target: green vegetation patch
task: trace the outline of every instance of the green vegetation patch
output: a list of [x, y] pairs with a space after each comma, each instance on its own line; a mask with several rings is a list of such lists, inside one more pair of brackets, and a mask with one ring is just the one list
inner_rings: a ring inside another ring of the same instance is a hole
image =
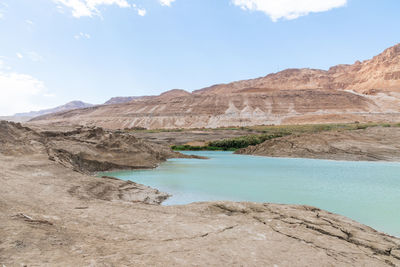
[[290, 133], [279, 133], [275, 134], [268, 134], [254, 135], [250, 135], [239, 137], [234, 138], [215, 141], [210, 142], [208, 146], [215, 147], [225, 150], [234, 150], [244, 148], [250, 146], [257, 145], [269, 140], [281, 137], [288, 135], [290, 135]]
[[178, 151], [232, 151], [236, 150], [231, 148], [232, 149], [227, 148], [227, 149], [219, 147], [207, 146], [199, 146], [181, 145], [175, 145], [170, 147], [173, 148], [171, 149]]
[[354, 123], [332, 124], [320, 124], [298, 125], [280, 125], [258, 126], [234, 128], [207, 129], [210, 130], [220, 130], [224, 129], [237, 130], [246, 130], [250, 132], [254, 132], [256, 134], [251, 134], [244, 136], [220, 140], [209, 142], [207, 146], [194, 146], [186, 145], [172, 146], [172, 149], [177, 150], [190, 150], [194, 151], [207, 150], [216, 151], [214, 150], [227, 151], [234, 151], [243, 148], [260, 144], [266, 141], [294, 134], [299, 134], [316, 133], [330, 131], [345, 131], [366, 129], [370, 127], [400, 127], [400, 123], [395, 124], [383, 123], [360, 123], [356, 122]]

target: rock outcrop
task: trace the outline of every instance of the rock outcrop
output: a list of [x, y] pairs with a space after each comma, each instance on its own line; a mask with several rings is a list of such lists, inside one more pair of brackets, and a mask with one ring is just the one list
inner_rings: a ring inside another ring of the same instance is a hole
[[400, 44], [388, 49], [372, 59], [350, 65], [338, 65], [327, 70], [305, 69], [289, 69], [260, 78], [216, 85], [189, 93], [183, 90], [172, 90], [157, 96], [149, 96], [137, 98], [127, 103], [99, 106], [91, 108], [69, 111], [41, 117], [32, 120], [32, 124], [77, 124], [91, 126], [99, 126], [112, 129], [135, 128], [211, 128], [231, 126], [244, 126], [278, 124], [351, 122], [358, 121], [363, 122], [374, 121], [399, 122], [400, 116]]
[[11, 155], [21, 155], [42, 153], [46, 153], [50, 160], [54, 161], [64, 166], [83, 173], [91, 173], [96, 172], [123, 169], [154, 168], [160, 163], [170, 158], [174, 158], [191, 157], [174, 151], [165, 145], [155, 144], [135, 138], [132, 134], [121, 132], [107, 131], [101, 128], [96, 127], [88, 128], [80, 127], [70, 131], [48, 131], [38, 132], [33, 130], [18, 123], [0, 121], [0, 153]]
[[38, 133], [27, 127], [22, 126], [20, 123], [16, 123], [5, 121], [0, 121], [0, 153], [7, 155], [18, 155], [38, 153], [45, 151], [45, 148], [43, 144], [43, 137]]
[[147, 143], [136, 138], [131, 134], [107, 131], [101, 128], [79, 128], [75, 130], [67, 132], [52, 132], [46, 131], [41, 133], [47, 138], [46, 146], [50, 158], [64, 165], [83, 172], [88, 172], [105, 171], [119, 169], [135, 169], [154, 168], [161, 162], [174, 157], [183, 157], [180, 153], [174, 152], [167, 146]]
[[400, 161], [400, 127], [374, 127], [360, 130], [335, 131], [323, 132], [312, 134], [291, 135], [266, 141], [261, 144], [238, 150], [234, 153], [275, 157], [311, 158], [324, 159], [361, 161]]

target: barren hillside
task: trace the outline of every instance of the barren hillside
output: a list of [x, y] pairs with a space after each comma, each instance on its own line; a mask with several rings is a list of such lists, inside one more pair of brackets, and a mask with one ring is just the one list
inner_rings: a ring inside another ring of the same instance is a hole
[[391, 122], [400, 120], [400, 44], [386, 50], [372, 59], [350, 65], [337, 65], [328, 70], [302, 69], [290, 69], [260, 78], [224, 84], [216, 85], [189, 93], [183, 90], [171, 90], [158, 96], [138, 98], [128, 103], [100, 106], [48, 115], [34, 119], [31, 123], [40, 124], [46, 123], [93, 125], [116, 129], [140, 127], [152, 129], [157, 128], [211, 128], [229, 126], [244, 126], [274, 124], [303, 123], [314, 123], [385, 121]]

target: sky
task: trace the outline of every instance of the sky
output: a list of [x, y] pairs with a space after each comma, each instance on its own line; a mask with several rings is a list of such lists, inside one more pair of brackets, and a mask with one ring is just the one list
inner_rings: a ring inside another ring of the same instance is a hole
[[300, 68], [305, 67], [325, 69], [337, 64], [351, 64], [358, 60], [365, 60], [400, 42], [400, 0], [395, 0], [0, 0], [0, 116], [57, 106], [73, 100], [80, 100], [95, 104], [103, 103], [113, 96], [133, 96], [158, 94], [164, 91], [177, 88], [191, 91], [215, 84], [259, 77], [288, 68]]

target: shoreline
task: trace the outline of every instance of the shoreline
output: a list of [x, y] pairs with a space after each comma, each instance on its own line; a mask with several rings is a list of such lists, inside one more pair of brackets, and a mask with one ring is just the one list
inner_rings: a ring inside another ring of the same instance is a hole
[[[200, 151], [194, 150], [176, 150], [176, 152], [207, 152], [223, 152], [230, 153], [236, 155], [246, 156], [253, 157], [258, 157], [274, 159], [285, 159], [310, 160], [323, 161], [344, 162], [355, 162], [376, 163], [395, 163], [393, 164], [399, 163], [400, 165], [400, 159], [398, 160], [393, 161], [387, 160], [354, 160], [348, 159], [350, 160], [342, 159], [333, 159], [319, 158], [297, 157], [274, 156], [269, 156], [250, 154], [238, 154], [234, 152], [236, 151], [213, 150], [198, 150]], [[148, 169], [152, 169], [154, 168], [150, 168]], [[159, 166], [155, 167], [156, 168]]]
[[[91, 154], [74, 154], [78, 149], [89, 152], [119, 146], [112, 151], [118, 160], [132, 162], [133, 158], [124, 158], [124, 152], [128, 148], [133, 151], [139, 147], [141, 152], [133, 155], [142, 160], [155, 150], [131, 137], [93, 129], [47, 137], [19, 125], [0, 122], [0, 167], [2, 171], [0, 193], [0, 263], [6, 266], [21, 265], [40, 265], [44, 264], [71, 266], [146, 266], [187, 265], [230, 266], [245, 262], [249, 265], [287, 264], [300, 266], [319, 265], [330, 266], [343, 264], [385, 266], [389, 263], [393, 265], [400, 265], [400, 240], [342, 216], [309, 206], [268, 204], [241, 202], [211, 202], [195, 203], [179, 206], [160, 206], [167, 195], [156, 189], [120, 179], [101, 179], [82, 171], [86, 167], [102, 167], [102, 164], [84, 165]], [[163, 160], [154, 153], [149, 163]], [[63, 148], [70, 149], [71, 154], [59, 153]], [[49, 149], [55, 150], [49, 155]], [[129, 146], [124, 146], [126, 139]]]
[[[158, 205], [165, 207], [183, 207], [188, 205], [199, 204], [211, 204], [221, 202], [228, 202], [240, 204], [241, 203], [255, 204], [266, 205], [286, 205], [302, 207], [303, 206], [308, 206], [319, 210], [323, 210], [333, 215], [344, 217], [356, 223], [361, 223], [354, 219], [353, 219], [345, 215], [324, 209], [320, 207], [313, 205], [292, 203], [272, 202], [250, 201], [240, 201], [224, 200], [202, 201], [196, 201], [188, 203], [182, 204], [166, 205], [163, 203], [174, 195], [168, 192], [163, 192], [163, 193], [168, 195], [168, 197], [161, 201]], [[293, 158], [271, 157], [255, 155], [242, 155], [245, 156], [252, 156], [268, 158], [273, 159], [285, 159], [316, 160], [320, 160], [338, 162], [351, 162], [353, 161], [339, 160], [320, 159], [300, 158]], [[161, 192], [159, 188], [154, 187], [141, 184], [131, 180], [124, 180], [120, 178], [113, 176], [104, 176], [100, 177], [98, 176], [94, 176], [97, 178], [115, 179], [121, 181], [131, 181], [139, 185], [153, 189]], [[385, 232], [381, 230], [377, 230], [373, 227], [365, 224], [362, 224], [372, 229], [385, 235], [400, 239], [400, 235], [396, 235]], [[128, 170], [124, 170], [108, 171], [103, 173], [110, 173], [119, 171], [124, 172], [143, 170], [152, 170], [157, 168], [165, 162], [162, 162], [157, 166], [153, 168], [142, 169]], [[355, 161], [353, 162], [376, 163], [396, 163], [400, 164], [400, 162], [393, 162], [371, 161]], [[202, 150], [205, 152], [232, 152], [230, 151], [208, 151]], [[186, 151], [189, 152], [199, 152], [197, 151]], [[235, 154], [234, 152], [230, 154]], [[185, 159], [184, 157], [180, 159]]]
[[[186, 168], [190, 168], [191, 164], [203, 168], [218, 168], [218, 165], [209, 164], [195, 163], [181, 161], [182, 166], [178, 164], [187, 175], [188, 182], [182, 181], [182, 187], [187, 189], [175, 189], [168, 186], [170, 180], [176, 178], [178, 182], [185, 178], [180, 175], [176, 177], [171, 177], [167, 174], [174, 170], [172, 169], [174, 165], [163, 169], [168, 171], [165, 175], [163, 171], [152, 172], [152, 170], [139, 174], [129, 171], [122, 171], [121, 175], [118, 170], [115, 177], [112, 172], [107, 172], [108, 175], [124, 180], [129, 180], [147, 185], [167, 193], [171, 196], [165, 200], [169, 203], [162, 202], [161, 205], [164, 206], [185, 205], [198, 202], [227, 201], [241, 202], [246, 201], [261, 203], [269, 203], [297, 205], [309, 205], [313, 206], [343, 215], [370, 226], [395, 236], [399, 236], [399, 228], [394, 227], [392, 222], [397, 216], [388, 216], [385, 223], [381, 224], [376, 220], [370, 219], [365, 213], [355, 212], [353, 213], [346, 209], [335, 208], [335, 206], [328, 203], [318, 205], [320, 199], [314, 194], [309, 195], [316, 197], [307, 202], [301, 198], [297, 198], [297, 201], [286, 201], [281, 198], [281, 201], [274, 201], [274, 198], [262, 198], [260, 193], [255, 193], [259, 197], [251, 196], [245, 194], [238, 198], [233, 197], [235, 193], [225, 194], [221, 194], [220, 190], [213, 190], [207, 191], [206, 186], [194, 187], [189, 186], [192, 177], [198, 179], [199, 177], [194, 175]], [[312, 167], [314, 161], [320, 161], [322, 165], [315, 166], [323, 166], [331, 168], [336, 168], [333, 166], [343, 166], [343, 168], [352, 168], [353, 165], [358, 168], [364, 168], [363, 166], [370, 168], [378, 167], [383, 170], [388, 166], [390, 168], [396, 168], [400, 162], [384, 162], [362, 161], [349, 161], [327, 160], [296, 158], [282, 158], [262, 157], [267, 161], [260, 161], [257, 165], [263, 162], [274, 165], [274, 160], [279, 160], [279, 166], [296, 164], [305, 164]], [[225, 159], [229, 160], [231, 156], [235, 157], [236, 155], [229, 152], [211, 151], [202, 151], [198, 154], [205, 154], [212, 159], [215, 157]], [[236, 189], [225, 189], [229, 192], [237, 192]], [[374, 216], [384, 215], [376, 211]], [[353, 208], [360, 207], [360, 204], [355, 204]], [[232, 184], [238, 181], [233, 177]], [[233, 162], [241, 161], [240, 158]], [[226, 179], [223, 181], [224, 185], [227, 181]], [[162, 180], [158, 179], [161, 177], [165, 178]], [[193, 153], [191, 150], [186, 153]], [[227, 163], [226, 160], [221, 164]], [[360, 193], [362, 196], [366, 194]], [[189, 167], [184, 167], [188, 164]], [[335, 183], [331, 185], [336, 186]], [[146, 178], [149, 178], [148, 182]], [[206, 184], [209, 182], [203, 182]], [[244, 166], [249, 166], [245, 164]]]

